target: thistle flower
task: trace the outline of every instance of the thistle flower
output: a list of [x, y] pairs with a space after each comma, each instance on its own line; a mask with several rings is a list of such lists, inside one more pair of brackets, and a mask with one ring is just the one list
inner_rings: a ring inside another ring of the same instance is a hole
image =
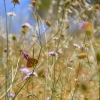
[[50, 56], [55, 56], [57, 59], [58, 55], [55, 51], [52, 51], [48, 53]]
[[15, 6], [15, 4], [20, 4], [20, 0], [11, 0], [12, 4], [13, 2]]
[[30, 73], [30, 70], [27, 68], [21, 68], [20, 70], [21, 72], [26, 74]]
[[30, 24], [28, 23], [24, 23], [23, 25], [22, 23], [22, 28], [30, 28]]
[[8, 97], [14, 98], [15, 96], [15, 94], [11, 93], [7, 95], [9, 96]]
[[23, 80], [25, 80], [29, 78], [31, 76], [39, 77], [37, 76], [39, 75], [35, 72], [33, 72], [26, 68], [21, 68], [20, 70], [21, 72], [26, 74], [26, 76], [24, 76]]
[[29, 58], [29, 54], [25, 52], [22, 51], [22, 55], [26, 58], [27, 61]]
[[79, 25], [79, 29], [82, 29], [85, 33], [87, 36], [91, 36], [93, 34], [94, 30], [94, 28], [91, 22], [85, 21], [81, 22]]

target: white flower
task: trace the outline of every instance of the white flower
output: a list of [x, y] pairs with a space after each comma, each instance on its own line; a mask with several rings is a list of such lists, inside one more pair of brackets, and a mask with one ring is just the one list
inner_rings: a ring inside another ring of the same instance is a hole
[[12, 17], [17, 15], [13, 12], [8, 12], [7, 15]]

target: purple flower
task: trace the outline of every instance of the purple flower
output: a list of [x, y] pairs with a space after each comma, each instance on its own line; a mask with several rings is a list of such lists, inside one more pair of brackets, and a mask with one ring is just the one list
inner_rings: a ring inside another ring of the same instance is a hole
[[36, 77], [38, 77], [38, 74], [35, 72], [33, 72], [33, 75]]
[[88, 22], [84, 21], [79, 24], [79, 29], [83, 29], [84, 27]]
[[83, 30], [87, 36], [90, 36], [88, 37], [92, 36], [93, 32], [94, 34], [94, 27], [92, 23], [88, 21], [84, 21], [79, 24], [79, 28]]
[[27, 73], [26, 77], [25, 75], [23, 79], [25, 80], [29, 78], [31, 76], [39, 77], [38, 76], [36, 72], [30, 72], [28, 73]]
[[31, 72], [28, 68], [22, 68], [19, 70], [23, 73], [27, 74]]
[[8, 97], [14, 98], [15, 96], [15, 94], [11, 93], [7, 95], [9, 96]]
[[26, 59], [27, 61], [29, 58], [29, 57], [28, 53], [24, 52], [22, 52], [23, 55]]
[[24, 23], [23, 25], [22, 23], [22, 28], [31, 28], [31, 25], [28, 23]]
[[24, 76], [23, 80], [24, 80], [28, 79], [31, 75], [37, 77], [38, 77], [38, 76], [36, 72], [33, 72], [26, 68], [21, 68], [20, 70], [21, 72], [26, 74], [26, 76]]
[[58, 55], [55, 51], [52, 51], [48, 53], [50, 56], [55, 56], [57, 59]]

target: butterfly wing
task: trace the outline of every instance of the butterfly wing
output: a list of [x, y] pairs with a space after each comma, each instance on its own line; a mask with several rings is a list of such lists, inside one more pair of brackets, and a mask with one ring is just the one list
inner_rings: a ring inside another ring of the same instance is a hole
[[34, 58], [33, 64], [37, 64], [39, 62], [35, 59]]
[[30, 58], [27, 60], [27, 67], [30, 68], [32, 67], [32, 60], [34, 59]]
[[31, 58], [30, 57], [27, 61], [27, 67], [30, 68], [39, 62], [35, 59]]

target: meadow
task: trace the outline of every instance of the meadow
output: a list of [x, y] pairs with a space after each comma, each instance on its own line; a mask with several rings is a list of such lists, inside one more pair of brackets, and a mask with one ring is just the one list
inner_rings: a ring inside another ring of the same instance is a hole
[[[32, 14], [35, 19], [36, 23], [34, 26], [27, 22], [22, 24], [20, 33], [14, 34], [10, 32], [11, 26], [11, 20], [15, 15], [14, 10], [17, 9], [15, 5], [20, 5], [20, 0], [10, 0], [14, 5], [14, 9], [10, 13], [6, 12], [6, 4], [5, 7], [5, 12], [6, 16], [10, 16], [10, 20], [5, 19], [6, 25], [6, 29], [0, 27], [0, 100], [100, 100], [100, 1], [98, 0], [51, 0], [49, 5], [46, 5], [47, 0], [37, 0], [33, 0], [30, 4], [28, 9]], [[46, 6], [45, 10], [41, 11]]]

